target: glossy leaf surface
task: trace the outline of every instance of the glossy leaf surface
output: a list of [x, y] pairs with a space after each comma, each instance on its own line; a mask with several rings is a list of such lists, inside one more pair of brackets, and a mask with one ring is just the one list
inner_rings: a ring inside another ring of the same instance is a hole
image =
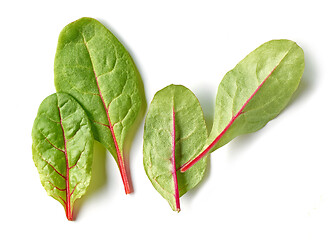
[[201, 107], [195, 95], [188, 89], [183, 86], [175, 85], [171, 85], [156, 93], [151, 103], [146, 117], [144, 129], [144, 144], [143, 148], [144, 166], [147, 175], [154, 187], [169, 203], [172, 209], [176, 211], [180, 211], [180, 207], [179, 198], [199, 183], [202, 179], [204, 175], [206, 167], [206, 157], [195, 166], [185, 173], [182, 173], [178, 170], [180, 166], [197, 155], [205, 144], [207, 137], [207, 131]]
[[228, 72], [222, 80], [219, 86], [216, 99], [213, 126], [206, 146], [202, 152], [195, 158], [182, 167], [182, 171], [185, 171], [206, 154], [215, 150], [224, 145], [236, 137], [243, 134], [254, 132], [264, 127], [267, 123], [278, 115], [285, 107], [298, 86], [304, 70], [304, 55], [303, 51], [295, 42], [288, 40], [273, 40], [262, 45], [248, 55], [232, 70]]
[[32, 147], [33, 159], [40, 175], [41, 182], [48, 194], [57, 200], [64, 206], [68, 220], [73, 220], [73, 215], [72, 213], [75, 200], [79, 198], [85, 193], [91, 178], [91, 169], [93, 153], [93, 145], [94, 139], [89, 120], [86, 114], [82, 108], [70, 95], [63, 93], [56, 93], [46, 98], [40, 105], [32, 130], [32, 136], [33, 142]]
[[92, 123], [93, 132], [96, 140], [102, 143], [111, 153], [115, 159], [118, 165], [124, 185], [126, 193], [130, 193], [131, 189], [127, 172], [126, 161], [124, 158], [124, 147], [125, 139], [138, 116], [144, 101], [144, 99], [141, 79], [132, 59], [129, 54], [123, 46], [110, 31], [95, 19], [87, 18], [81, 18], [65, 27], [60, 34], [58, 44], [55, 60], [55, 84], [57, 91], [71, 94], [83, 107]]

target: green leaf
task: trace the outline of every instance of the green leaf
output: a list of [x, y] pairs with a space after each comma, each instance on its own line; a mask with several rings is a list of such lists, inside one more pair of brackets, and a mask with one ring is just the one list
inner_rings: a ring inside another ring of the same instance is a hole
[[285, 107], [298, 86], [304, 70], [304, 55], [303, 51], [295, 42], [288, 40], [272, 40], [262, 45], [248, 55], [232, 70], [228, 72], [222, 80], [219, 86], [216, 99], [214, 119], [212, 129], [205, 148], [198, 156], [183, 166], [181, 170], [185, 171], [206, 154], [215, 150], [227, 143], [237, 136], [257, 131], [263, 127], [271, 120], [277, 116]]
[[206, 142], [207, 136], [207, 131], [201, 107], [195, 95], [188, 89], [183, 86], [175, 85], [171, 85], [156, 93], [151, 103], [145, 120], [143, 154], [145, 171], [148, 177], [155, 188], [169, 203], [171, 207], [174, 211], [180, 211], [180, 207], [179, 198], [199, 183], [203, 178], [206, 167], [206, 158], [195, 166], [185, 173], [178, 171], [179, 167], [198, 154]]
[[82, 108], [70, 95], [63, 93], [56, 93], [44, 99], [39, 108], [32, 130], [32, 138], [33, 142], [32, 147], [33, 159], [40, 175], [41, 182], [48, 194], [57, 200], [64, 206], [68, 220], [73, 220], [73, 207], [75, 200], [81, 197], [85, 193], [91, 178], [91, 170], [94, 139], [89, 120], [85, 112]]
[[92, 123], [92, 127], [95, 139], [103, 144], [112, 154], [118, 165], [124, 185], [126, 193], [131, 193], [131, 188], [127, 174], [127, 162], [124, 158], [124, 151], [125, 139], [135, 122], [143, 108], [145, 102], [141, 78], [131, 57], [124, 47], [108, 29], [95, 19], [87, 18], [81, 18], [65, 27], [60, 34], [58, 44], [55, 60], [55, 66], [54, 70], [55, 78], [55, 85], [58, 92], [66, 92], [73, 96], [83, 107]]

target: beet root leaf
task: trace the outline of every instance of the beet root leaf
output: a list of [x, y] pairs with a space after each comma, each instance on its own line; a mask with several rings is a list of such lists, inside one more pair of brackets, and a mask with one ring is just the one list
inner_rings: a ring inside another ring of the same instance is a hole
[[295, 42], [288, 40], [273, 40], [263, 44], [247, 56], [232, 70], [228, 72], [222, 80], [218, 88], [216, 99], [213, 126], [206, 145], [198, 156], [188, 162], [181, 167], [182, 172], [187, 170], [207, 154], [226, 144], [234, 138], [240, 135], [254, 132], [265, 126], [268, 122], [274, 118], [285, 108], [298, 86], [304, 70], [304, 55], [303, 51]]
[[123, 181], [126, 194], [132, 191], [129, 174], [128, 166], [128, 160], [124, 158], [125, 139], [133, 128], [145, 105], [145, 100], [141, 78], [131, 57], [124, 47], [110, 31], [95, 19], [87, 18], [81, 18], [65, 27], [60, 34], [56, 53], [54, 70], [55, 78], [55, 86], [58, 92], [66, 92], [73, 96], [83, 107], [92, 123], [92, 127], [95, 139], [101, 143], [110, 151], [117, 163]]
[[85, 112], [79, 104], [70, 95], [63, 93], [56, 93], [44, 99], [39, 108], [32, 130], [32, 136], [33, 142], [32, 147], [33, 159], [40, 175], [41, 182], [48, 194], [57, 200], [64, 206], [68, 220], [73, 220], [73, 207], [75, 200], [79, 198], [85, 193], [91, 178], [91, 169], [93, 154], [93, 147], [94, 139], [89, 120]]
[[159, 193], [167, 200], [174, 211], [180, 211], [180, 203], [179, 198], [199, 183], [203, 178], [206, 168], [206, 157], [195, 166], [185, 173], [179, 172], [179, 167], [198, 154], [205, 144], [207, 137], [207, 131], [201, 107], [195, 95], [188, 89], [183, 86], [175, 85], [171, 85], [156, 93], [149, 108], [145, 121], [144, 131], [143, 160], [146, 173], [152, 184]]

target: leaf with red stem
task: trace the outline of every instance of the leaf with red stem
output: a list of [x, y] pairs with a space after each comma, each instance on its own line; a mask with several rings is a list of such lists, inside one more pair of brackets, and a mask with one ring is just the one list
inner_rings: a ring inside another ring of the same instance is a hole
[[204, 145], [207, 138], [207, 131], [201, 107], [195, 95], [188, 89], [183, 86], [175, 85], [171, 85], [156, 93], [152, 101], [145, 121], [143, 155], [144, 153], [144, 167], [147, 175], [155, 189], [167, 200], [174, 211], [180, 211], [180, 197], [199, 183], [203, 178], [206, 168], [206, 158], [186, 173], [180, 173], [179, 167], [198, 154]]
[[130, 142], [129, 135], [140, 120], [140, 116], [144, 110], [145, 106], [145, 100], [141, 78], [131, 57], [124, 47], [108, 29], [95, 19], [89, 18], [81, 18], [65, 27], [61, 32], [59, 37], [54, 69], [55, 81], [55, 85], [58, 92], [66, 92], [73, 96], [83, 107], [92, 123], [92, 127], [95, 139], [100, 142], [110, 151], [117, 163], [123, 182], [126, 194], [132, 191], [126, 154], [124, 151], [126, 143]]
[[79, 104], [70, 95], [63, 93], [56, 93], [46, 98], [40, 105], [32, 130], [32, 136], [33, 142], [32, 147], [33, 159], [40, 175], [41, 182], [48, 194], [57, 200], [64, 206], [68, 220], [73, 220], [73, 208], [75, 200], [79, 198], [85, 193], [91, 178], [91, 170], [94, 138], [91, 128], [90, 122], [85, 112]]
[[217, 93], [213, 126], [206, 145], [201, 152], [201, 153], [181, 167], [182, 172], [186, 171], [207, 154], [226, 144], [234, 138], [240, 135], [257, 131], [263, 127], [271, 120], [277, 116], [286, 106], [297, 88], [304, 70], [304, 55], [303, 51], [295, 42], [288, 40], [273, 40], [262, 45], [248, 55], [232, 70], [227, 73], [220, 83]]

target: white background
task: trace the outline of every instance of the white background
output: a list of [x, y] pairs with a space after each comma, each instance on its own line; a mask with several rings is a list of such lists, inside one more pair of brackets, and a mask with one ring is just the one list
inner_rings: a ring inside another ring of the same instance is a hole
[[[177, 239], [282, 240], [333, 239], [333, 189], [332, 124], [333, 16], [329, 1], [294, 1], [290, 0], [268, 1], [253, 0], [249, 1], [119, 1], [0, 1], [0, 76], [1, 86], [0, 101], [1, 107], [0, 130], [1, 134], [0, 203], [0, 239]], [[96, 18], [108, 27], [119, 39], [131, 54], [142, 76], [148, 106], [155, 92], [170, 84], [182, 84], [189, 88], [197, 95], [209, 124], [213, 116], [216, 91], [222, 77], [250, 52], [263, 43], [272, 39], [286, 38], [297, 42], [305, 52], [306, 67], [300, 86], [289, 106], [275, 119], [258, 132], [237, 138], [212, 154], [207, 175], [201, 184], [181, 198], [181, 213], [173, 212], [167, 203], [152, 186], [145, 174], [142, 162], [142, 146], [143, 122], [137, 132], [130, 153], [130, 165], [135, 193], [126, 196], [115, 162], [100, 144], [96, 144], [93, 174], [93, 188], [89, 188], [89, 193], [76, 203], [77, 219], [73, 222], [68, 222], [61, 204], [47, 195], [41, 184], [31, 156], [31, 128], [40, 103], [46, 97], [55, 92], [53, 81], [53, 65], [58, 35], [65, 25], [83, 16]]]

